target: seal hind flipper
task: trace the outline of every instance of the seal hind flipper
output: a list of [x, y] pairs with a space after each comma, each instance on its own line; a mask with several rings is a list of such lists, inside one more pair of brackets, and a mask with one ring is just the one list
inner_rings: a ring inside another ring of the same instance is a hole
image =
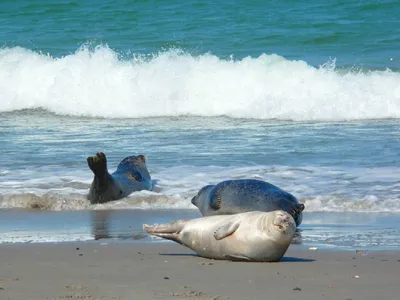
[[89, 156], [87, 159], [88, 165], [89, 167], [95, 175], [96, 176], [100, 177], [104, 176], [107, 172], [107, 160], [105, 155], [103, 152], [99, 152], [94, 156]]
[[220, 240], [232, 234], [239, 228], [240, 224], [240, 222], [238, 222], [232, 221], [220, 227], [214, 232], [214, 237], [216, 240]]
[[181, 243], [179, 240], [179, 235], [183, 228], [185, 223], [185, 221], [181, 220], [170, 223], [164, 224], [158, 224], [150, 225], [144, 224], [143, 226], [143, 230], [148, 233], [156, 236], [175, 241], [179, 243]]

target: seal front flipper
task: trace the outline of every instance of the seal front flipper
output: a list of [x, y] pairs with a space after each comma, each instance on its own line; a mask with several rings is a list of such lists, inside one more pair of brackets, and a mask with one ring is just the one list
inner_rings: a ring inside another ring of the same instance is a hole
[[212, 196], [211, 198], [210, 196], [210, 201], [209, 203], [210, 207], [214, 209], [215, 210], [219, 210], [221, 208], [222, 202], [222, 198], [218, 190], [219, 189], [217, 189]]
[[240, 222], [239, 222], [232, 221], [220, 227], [214, 232], [214, 237], [216, 240], [220, 240], [231, 235], [232, 234], [239, 228], [240, 224]]
[[226, 255], [222, 255], [226, 258], [233, 261], [252, 261], [252, 259], [246, 256], [242, 255], [238, 255], [228, 254], [230, 255], [224, 254]]
[[88, 165], [89, 167], [95, 175], [95, 176], [102, 177], [108, 172], [107, 167], [107, 160], [105, 154], [102, 152], [97, 152], [95, 156], [91, 156], [87, 158]]

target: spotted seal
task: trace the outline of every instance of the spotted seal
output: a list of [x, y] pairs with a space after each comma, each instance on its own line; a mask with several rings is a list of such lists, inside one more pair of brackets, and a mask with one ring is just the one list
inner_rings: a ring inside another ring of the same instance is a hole
[[151, 177], [146, 166], [146, 159], [144, 155], [130, 156], [123, 159], [119, 164], [116, 171], [111, 174], [108, 172], [106, 155], [101, 152], [87, 158], [88, 165], [95, 175], [87, 197], [91, 204], [102, 203], [123, 198], [136, 191], [152, 189]]
[[220, 215], [204, 217], [188, 220], [181, 220], [171, 223], [150, 226], [145, 224], [142, 228], [149, 234], [174, 241], [183, 245], [191, 249], [203, 257], [214, 259], [248, 261], [271, 262], [279, 261], [283, 256], [287, 250], [293, 238], [296, 228], [294, 220], [288, 213], [280, 210], [270, 212], [265, 212], [255, 211], [230, 215]]
[[292, 215], [295, 220], [297, 227], [302, 222], [302, 212], [305, 207], [294, 196], [270, 183], [264, 181], [252, 179], [241, 179], [239, 180], [231, 180], [223, 181], [215, 185], [208, 185], [200, 189], [197, 195], [191, 199], [192, 204], [198, 207], [203, 216], [230, 214], [252, 211], [266, 211], [283, 210]]

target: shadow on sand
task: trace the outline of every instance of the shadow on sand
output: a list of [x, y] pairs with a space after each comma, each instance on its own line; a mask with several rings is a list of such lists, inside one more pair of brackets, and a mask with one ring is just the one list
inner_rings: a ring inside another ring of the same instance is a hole
[[315, 259], [304, 258], [294, 257], [286, 257], [284, 256], [281, 260], [281, 262], [313, 262], [317, 260]]
[[[279, 261], [282, 262], [312, 262], [317, 261], [314, 259], [303, 258], [295, 257], [284, 257]], [[201, 256], [195, 253], [159, 253], [159, 255], [164, 256], [174, 256], [193, 257], [201, 257]], [[212, 260], [214, 259], [209, 259]], [[220, 260], [223, 261], [225, 260]], [[240, 262], [242, 261], [237, 261]], [[258, 262], [253, 262], [256, 263]]]

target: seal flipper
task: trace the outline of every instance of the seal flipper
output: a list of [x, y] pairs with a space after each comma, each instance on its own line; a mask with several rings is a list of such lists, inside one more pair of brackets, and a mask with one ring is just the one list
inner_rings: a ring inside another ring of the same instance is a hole
[[222, 202], [222, 198], [218, 191], [219, 190], [216, 190], [210, 199], [210, 207], [214, 209], [215, 210], [219, 210], [221, 208]]
[[231, 235], [232, 234], [239, 228], [240, 224], [240, 222], [239, 222], [232, 221], [227, 224], [220, 227], [214, 232], [214, 237], [216, 240], [220, 240]]
[[229, 259], [229, 260], [236, 261], [252, 261], [252, 259], [246, 256], [242, 255], [238, 255], [228, 254], [230, 255], [224, 254], [226, 255], [222, 255], [225, 257]]
[[87, 199], [90, 200], [91, 204], [102, 203], [112, 200], [115, 200], [115, 198], [112, 191], [113, 191], [114, 181], [112, 176], [108, 173], [107, 166], [107, 160], [105, 154], [102, 152], [97, 152], [95, 156], [91, 156], [87, 158], [88, 165], [94, 174], [95, 175], [88, 194]]
[[104, 177], [108, 172], [107, 167], [107, 160], [105, 154], [102, 152], [97, 152], [95, 156], [91, 156], [87, 158], [88, 165], [94, 174], [96, 176], [100, 178]]
[[183, 228], [185, 223], [185, 221], [181, 220], [170, 223], [149, 225], [145, 224], [143, 226], [143, 230], [148, 233], [156, 236], [175, 241], [175, 242], [182, 243], [179, 239], [179, 235]]

